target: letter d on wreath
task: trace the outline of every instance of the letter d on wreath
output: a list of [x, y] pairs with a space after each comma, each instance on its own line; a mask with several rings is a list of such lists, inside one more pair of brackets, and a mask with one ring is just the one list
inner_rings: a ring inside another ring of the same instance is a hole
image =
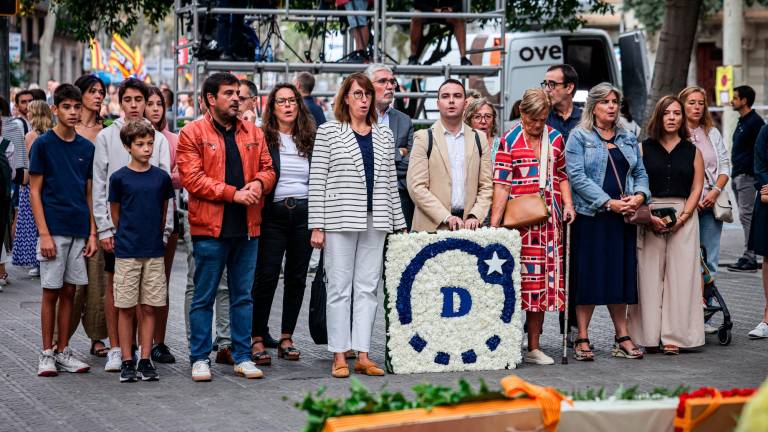
[[[472, 305], [472, 299], [470, 294], [467, 289], [458, 287], [444, 287], [440, 289], [443, 296], [443, 305], [441, 317], [447, 318], [454, 317], [460, 317], [469, 313]], [[458, 309], [454, 308], [454, 294], [456, 294], [459, 300]]]

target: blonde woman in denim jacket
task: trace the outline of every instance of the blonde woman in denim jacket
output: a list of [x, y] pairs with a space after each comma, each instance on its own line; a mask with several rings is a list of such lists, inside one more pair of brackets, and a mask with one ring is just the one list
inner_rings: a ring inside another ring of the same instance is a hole
[[636, 137], [619, 125], [619, 113], [621, 92], [610, 83], [601, 83], [590, 90], [580, 124], [571, 133], [566, 145], [566, 167], [572, 190], [575, 210], [579, 214], [571, 228], [570, 300], [576, 305], [579, 338], [574, 342], [574, 359], [581, 361], [595, 360], [588, 336], [588, 327], [596, 305], [607, 305], [614, 324], [616, 335], [612, 353], [613, 357], [642, 358], [642, 351], [629, 339], [626, 318], [627, 304], [637, 303], [637, 284], [636, 226], [624, 222], [624, 216], [633, 214], [638, 207], [650, 198], [649, 185]]

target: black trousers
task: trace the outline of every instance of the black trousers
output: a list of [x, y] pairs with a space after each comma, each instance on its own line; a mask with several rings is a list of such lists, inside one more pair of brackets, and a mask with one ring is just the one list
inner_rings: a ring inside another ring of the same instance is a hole
[[399, 189], [399, 194], [401, 202], [401, 206], [408, 230], [411, 231], [412, 222], [415, 209], [415, 206], [409, 195], [407, 189]]
[[308, 201], [289, 198], [287, 200], [271, 203], [263, 212], [255, 279], [252, 293], [253, 305], [252, 336], [266, 337], [268, 330], [268, 322], [274, 296], [279, 280], [283, 259], [285, 255], [284, 286], [281, 333], [293, 334], [303, 300], [309, 263], [312, 251], [310, 241], [311, 233], [308, 229]]

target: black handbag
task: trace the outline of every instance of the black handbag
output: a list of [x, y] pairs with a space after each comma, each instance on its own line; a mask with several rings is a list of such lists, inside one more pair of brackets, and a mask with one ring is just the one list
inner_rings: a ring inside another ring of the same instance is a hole
[[311, 285], [308, 323], [310, 334], [314, 342], [319, 345], [328, 343], [326, 317], [326, 280], [324, 266], [324, 252], [321, 251], [320, 259], [318, 265], [315, 277]]

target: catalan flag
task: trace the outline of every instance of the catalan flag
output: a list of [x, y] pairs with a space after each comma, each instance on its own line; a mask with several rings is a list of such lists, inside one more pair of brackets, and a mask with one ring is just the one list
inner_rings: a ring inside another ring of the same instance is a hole
[[104, 53], [101, 47], [99, 42], [95, 39], [91, 39], [89, 46], [90, 46], [91, 70], [94, 71], [108, 71], [109, 69], [108, 64], [105, 60]]
[[132, 75], [139, 79], [146, 81], [147, 75], [145, 69], [144, 58], [139, 48], [137, 46], [134, 52], [135, 61], [133, 70]]
[[114, 73], [120, 75], [125, 79], [135, 73], [136, 55], [133, 49], [117, 34], [113, 34], [109, 63], [110, 67]]

